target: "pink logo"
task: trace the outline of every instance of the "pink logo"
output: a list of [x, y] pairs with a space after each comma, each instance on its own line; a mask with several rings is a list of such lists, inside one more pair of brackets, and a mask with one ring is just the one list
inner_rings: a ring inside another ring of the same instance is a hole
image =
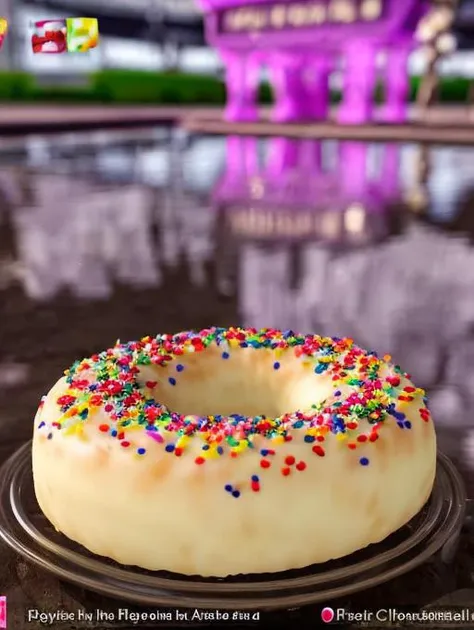
[[6, 596], [0, 596], [0, 629], [6, 629], [7, 627], [7, 600]]
[[323, 622], [328, 623], [332, 622], [335, 616], [335, 613], [333, 609], [329, 607], [326, 607], [322, 609], [321, 614], [321, 618]]

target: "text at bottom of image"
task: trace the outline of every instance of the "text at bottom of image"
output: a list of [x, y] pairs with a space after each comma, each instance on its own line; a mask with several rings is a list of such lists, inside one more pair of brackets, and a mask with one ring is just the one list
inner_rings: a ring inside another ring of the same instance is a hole
[[[256, 623], [262, 620], [262, 614], [257, 611], [188, 609], [184, 610], [157, 610], [134, 611], [124, 607], [114, 611], [98, 609], [89, 611], [81, 610], [75, 612], [60, 610], [53, 612], [44, 612], [38, 609], [28, 609], [26, 616], [28, 623], [38, 623], [48, 626], [78, 622], [99, 623], [126, 623], [138, 626], [155, 622], [165, 625], [170, 622], [195, 623], [252, 622]], [[392, 608], [385, 608], [374, 610], [353, 611], [349, 609], [324, 607], [315, 609], [315, 620], [320, 619], [325, 623], [335, 625], [347, 623], [364, 627], [384, 627], [431, 626], [438, 623], [440, 627], [474, 627], [474, 608], [462, 607], [451, 609], [434, 609], [417, 611]]]

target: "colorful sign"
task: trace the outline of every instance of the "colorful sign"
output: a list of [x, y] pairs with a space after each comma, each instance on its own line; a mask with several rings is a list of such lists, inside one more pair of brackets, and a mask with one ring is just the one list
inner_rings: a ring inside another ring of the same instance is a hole
[[7, 627], [7, 597], [5, 596], [0, 596], [0, 629], [6, 629]]
[[56, 54], [67, 52], [66, 35], [66, 20], [57, 19], [59, 20], [48, 20], [36, 22], [34, 26], [34, 33], [32, 37], [32, 47], [35, 54], [41, 53]]
[[86, 52], [98, 46], [99, 31], [98, 26], [98, 20], [95, 18], [70, 18], [66, 20], [67, 26], [67, 46], [68, 52]]
[[2, 47], [8, 30], [8, 22], [6, 18], [0, 17], [0, 48]]
[[41, 53], [56, 54], [64, 53], [87, 52], [92, 49], [97, 47], [99, 35], [98, 26], [98, 20], [95, 18], [66, 18], [68, 19], [46, 20], [34, 23], [34, 33], [32, 37], [32, 43], [33, 53], [37, 54]]
[[361, 23], [373, 22], [383, 17], [383, 5], [381, 0], [363, 0], [359, 2], [355, 0], [304, 0], [293, 2], [277, 2], [267, 5], [249, 5], [232, 8], [221, 11], [219, 17], [219, 32], [223, 34], [232, 34], [254, 32], [273, 32], [285, 29], [313, 28], [317, 26], [327, 25]]

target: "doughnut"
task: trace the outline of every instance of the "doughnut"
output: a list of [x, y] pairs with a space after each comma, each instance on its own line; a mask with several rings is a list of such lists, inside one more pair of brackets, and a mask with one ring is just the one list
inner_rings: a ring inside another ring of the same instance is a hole
[[409, 522], [423, 507], [432, 492], [436, 467], [436, 437], [425, 394], [390, 358], [359, 348], [352, 339], [298, 334], [290, 330], [212, 327], [201, 331], [159, 335], [115, 346], [72, 365], [41, 401], [34, 423], [32, 455], [35, 494], [42, 512], [60, 533], [93, 553], [132, 567], [207, 577], [275, 573], [341, 558], [382, 540]]

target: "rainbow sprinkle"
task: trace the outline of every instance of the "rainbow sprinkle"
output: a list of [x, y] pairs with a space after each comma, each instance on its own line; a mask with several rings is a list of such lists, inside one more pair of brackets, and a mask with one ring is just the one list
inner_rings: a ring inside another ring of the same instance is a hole
[[[151, 441], [159, 445], [171, 456], [184, 457], [191, 440], [201, 439], [200, 455], [193, 454], [195, 464], [201, 466], [210, 460], [224, 456], [236, 457], [246, 450], [253, 449], [255, 436], [261, 436], [276, 446], [300, 438], [308, 447], [308, 457], [324, 458], [326, 454], [324, 443], [331, 439], [341, 442], [341, 446], [352, 451], [376, 441], [385, 423], [392, 421], [404, 432], [413, 428], [402, 411], [403, 405], [422, 396], [423, 404], [419, 411], [422, 422], [430, 422], [424, 391], [406, 384], [409, 375], [402, 372], [398, 366], [390, 366], [387, 376], [381, 377], [381, 369], [392, 359], [387, 355], [381, 358], [356, 346], [352, 339], [322, 337], [272, 329], [212, 328], [198, 332], [190, 331], [173, 335], [165, 334], [124, 344], [119, 342], [112, 348], [76, 363], [65, 373], [69, 389], [56, 400], [62, 414], [59, 420], [49, 424], [42, 418], [37, 428], [44, 431], [50, 440], [56, 431], [64, 431], [69, 435], [82, 435], [82, 429], [97, 410], [102, 409], [108, 419], [97, 426], [98, 431], [116, 441], [141, 459], [149, 454], [145, 447], [134, 444], [135, 431], [140, 428]], [[180, 374], [185, 370], [183, 355], [202, 352], [212, 345], [218, 345], [223, 360], [228, 360], [241, 348], [274, 350], [273, 371], [281, 368], [280, 356], [289, 350], [316, 374], [323, 374], [333, 380], [334, 391], [331, 397], [306, 409], [272, 418], [263, 415], [252, 417], [237, 414], [208, 416], [184, 415], [174, 412], [158, 401], [160, 383], [159, 379], [142, 383], [137, 379], [141, 369], [147, 366], [165, 367], [176, 361], [174, 376], [167, 376], [168, 384], [179, 387]], [[288, 453], [277, 465], [284, 477], [306, 470], [309, 461], [298, 461]], [[262, 473], [271, 468], [276, 451], [271, 448], [262, 448], [258, 453], [260, 457], [257, 467]], [[256, 472], [245, 486], [255, 493], [264, 488], [264, 482]], [[244, 487], [227, 484], [223, 489], [236, 499], [240, 496]], [[371, 461], [364, 455], [358, 459], [361, 467], [367, 467]]]

